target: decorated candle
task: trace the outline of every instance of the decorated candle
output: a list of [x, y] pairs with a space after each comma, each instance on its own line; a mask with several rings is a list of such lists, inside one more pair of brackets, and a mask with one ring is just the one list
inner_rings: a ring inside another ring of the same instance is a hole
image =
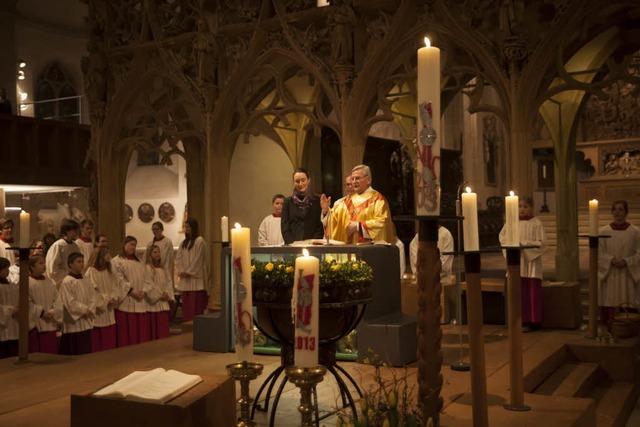
[[318, 366], [319, 324], [319, 259], [309, 255], [308, 251], [304, 248], [303, 256], [297, 257], [295, 262], [294, 285], [292, 304], [292, 319], [294, 323], [295, 336], [294, 341], [294, 363], [296, 367], [305, 367], [309, 368]]
[[519, 230], [519, 197], [512, 191], [510, 191], [508, 196], [505, 197], [505, 233], [506, 237], [505, 242], [505, 246], [509, 246], [516, 247], [520, 245]]
[[593, 199], [589, 201], [589, 236], [599, 236], [599, 217], [598, 204], [598, 200]]
[[417, 126], [418, 158], [416, 172], [416, 214], [434, 216], [440, 214], [440, 195], [439, 191], [440, 183], [439, 177], [440, 173], [440, 142], [442, 138], [440, 124], [441, 108], [440, 104], [441, 88], [440, 50], [436, 47], [431, 46], [430, 40], [425, 36], [425, 46], [417, 50], [417, 99], [418, 103]]
[[461, 198], [463, 221], [463, 228], [464, 250], [467, 251], [479, 251], [479, 245], [478, 219], [477, 212], [477, 194], [472, 192], [470, 187], [466, 187], [466, 191], [462, 193]]
[[224, 242], [228, 242], [229, 240], [229, 232], [228, 217], [226, 216], [222, 216], [221, 219], [221, 241]]
[[242, 227], [237, 222], [234, 228], [231, 232], [231, 243], [233, 274], [233, 298], [235, 334], [235, 352], [238, 362], [253, 360], [253, 316], [250, 248], [250, 228]]
[[28, 248], [30, 243], [30, 214], [22, 210], [19, 216], [20, 227], [20, 231], [19, 248]]

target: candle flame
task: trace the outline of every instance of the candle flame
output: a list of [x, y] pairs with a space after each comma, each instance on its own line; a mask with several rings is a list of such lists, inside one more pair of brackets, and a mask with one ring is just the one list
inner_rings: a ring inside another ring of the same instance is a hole
[[465, 189], [466, 193], [471, 193], [472, 191], [471, 187], [467, 186]]
[[308, 257], [309, 255], [309, 251], [305, 248], [302, 250], [303, 256]]
[[515, 192], [514, 191], [510, 191], [509, 194], [509, 196], [513, 196], [511, 197], [515, 196]]
[[234, 225], [235, 230], [236, 229], [240, 229], [241, 227], [241, 225], [240, 224], [236, 222]]
[[431, 43], [429, 37], [424, 37], [425, 48], [426, 47], [431, 47]]
[[595, 199], [593, 199], [589, 202], [593, 202], [598, 203], [598, 200], [594, 198]]

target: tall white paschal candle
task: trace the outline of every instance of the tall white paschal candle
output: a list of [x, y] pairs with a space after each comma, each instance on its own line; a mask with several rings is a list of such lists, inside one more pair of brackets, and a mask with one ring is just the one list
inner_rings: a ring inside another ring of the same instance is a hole
[[228, 242], [229, 240], [229, 228], [228, 217], [226, 216], [222, 216], [221, 219], [221, 241], [224, 242]]
[[30, 214], [22, 210], [19, 216], [20, 224], [20, 231], [19, 248], [28, 248], [30, 245]]
[[318, 366], [319, 330], [319, 290], [320, 282], [319, 259], [309, 255], [308, 251], [304, 248], [303, 256], [297, 257], [295, 262], [294, 285], [292, 304], [292, 316], [295, 330], [294, 347], [294, 366], [310, 368]]
[[252, 295], [251, 268], [251, 258], [250, 228], [242, 227], [236, 223], [234, 228], [231, 232], [231, 241], [233, 276], [233, 299], [235, 334], [235, 354], [239, 362], [253, 360], [253, 318]]
[[463, 227], [464, 251], [479, 251], [479, 245], [478, 219], [477, 212], [477, 194], [472, 192], [470, 187], [466, 187], [466, 191], [462, 193], [461, 200], [462, 205]]
[[[418, 104], [417, 125], [417, 134], [419, 154], [417, 164], [417, 184], [416, 215], [440, 215], [439, 183], [440, 167], [440, 142], [442, 138], [440, 117], [441, 113], [440, 99], [441, 95], [441, 82], [440, 49], [432, 46], [429, 39], [425, 36], [425, 46], [418, 49], [417, 54], [417, 100]], [[425, 127], [432, 127], [435, 132], [436, 138], [432, 145], [426, 146], [421, 143], [421, 133], [425, 131]], [[424, 106], [430, 104], [430, 119], [426, 116]], [[434, 185], [426, 193], [423, 189], [426, 186]], [[434, 204], [430, 196], [436, 199]]]
[[599, 217], [598, 204], [598, 200], [593, 199], [589, 201], [589, 236], [599, 236]]
[[519, 230], [519, 197], [512, 191], [510, 191], [509, 195], [505, 197], [505, 229], [506, 239], [505, 246], [509, 246], [516, 247], [520, 245]]

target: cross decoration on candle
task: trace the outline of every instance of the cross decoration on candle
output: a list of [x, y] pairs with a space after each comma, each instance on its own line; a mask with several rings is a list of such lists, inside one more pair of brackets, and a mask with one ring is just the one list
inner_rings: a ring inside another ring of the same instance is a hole
[[440, 214], [440, 184], [439, 180], [440, 164], [440, 49], [431, 46], [429, 38], [425, 37], [425, 47], [418, 49], [418, 82], [417, 86], [418, 104], [417, 127], [418, 131], [416, 185], [416, 215], [436, 216]]
[[249, 228], [244, 228], [236, 223], [234, 228], [231, 233], [232, 241], [232, 257], [235, 312], [235, 352], [239, 361], [251, 361], [253, 357], [253, 329], [251, 276], [250, 253], [250, 232]]
[[292, 316], [295, 330], [294, 347], [295, 352], [294, 357], [295, 366], [311, 368], [318, 366], [318, 356], [319, 304], [319, 259], [311, 256], [305, 248], [302, 256], [297, 258], [295, 264], [295, 277], [292, 304]]

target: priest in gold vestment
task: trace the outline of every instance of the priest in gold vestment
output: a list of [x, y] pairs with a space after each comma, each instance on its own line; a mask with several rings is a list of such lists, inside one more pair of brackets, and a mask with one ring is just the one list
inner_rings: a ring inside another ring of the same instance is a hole
[[327, 218], [325, 233], [332, 239], [350, 244], [361, 243], [369, 241], [384, 241], [390, 244], [395, 244], [396, 240], [395, 228], [392, 220], [388, 202], [383, 195], [371, 187], [371, 175], [370, 168], [364, 164], [354, 167], [351, 174], [354, 193], [345, 197], [342, 203], [334, 205], [333, 209], [329, 209], [331, 199], [322, 195], [321, 201], [323, 224]]

